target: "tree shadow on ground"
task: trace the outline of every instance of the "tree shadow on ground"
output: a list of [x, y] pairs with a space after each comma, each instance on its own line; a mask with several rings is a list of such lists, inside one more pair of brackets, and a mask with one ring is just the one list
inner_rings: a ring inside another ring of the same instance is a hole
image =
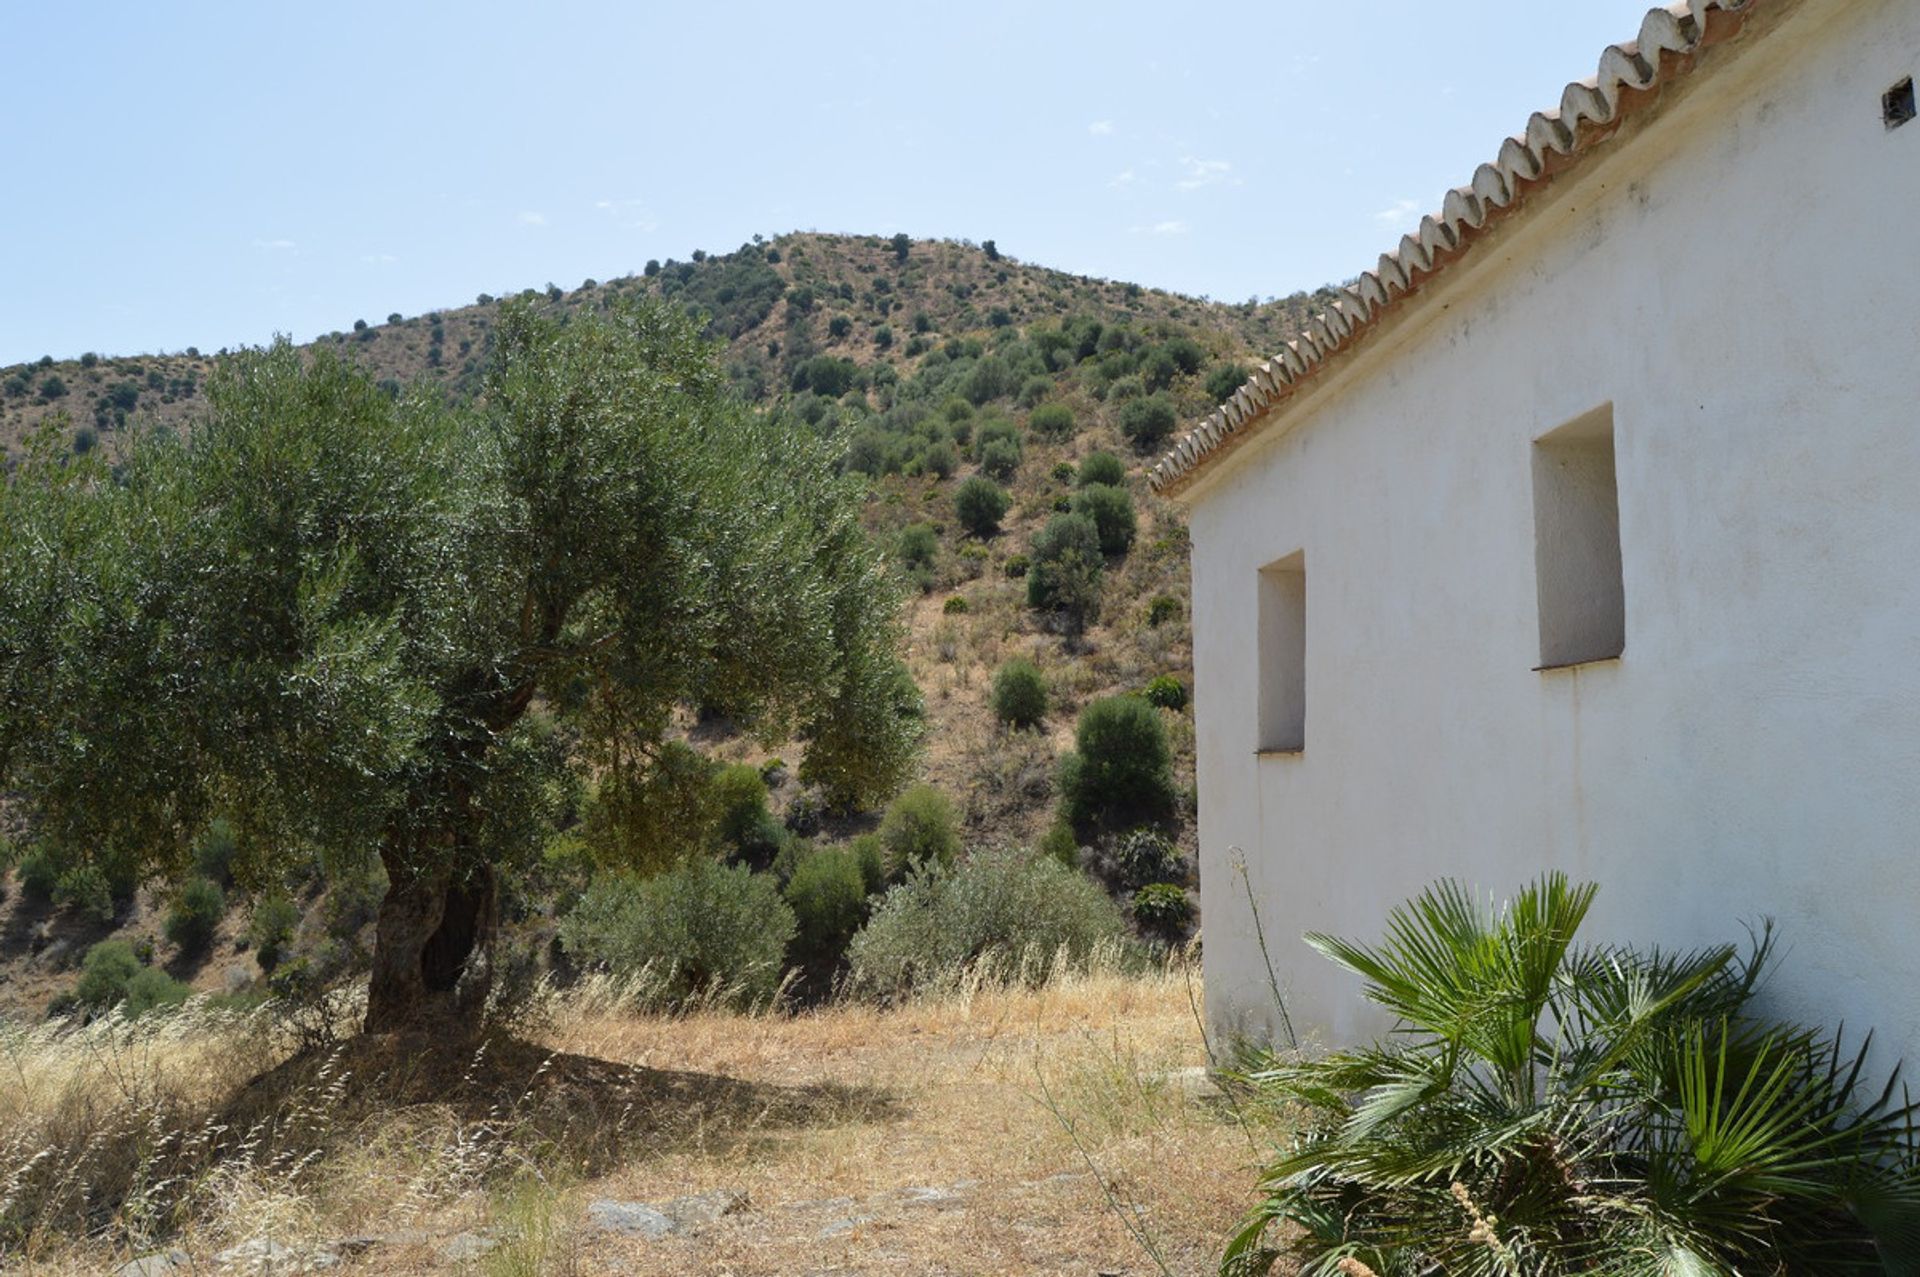
[[282, 1157], [309, 1150], [318, 1154], [378, 1122], [415, 1111], [437, 1111], [462, 1123], [476, 1142], [536, 1155], [561, 1155], [572, 1170], [595, 1176], [639, 1155], [656, 1155], [695, 1145], [717, 1152], [784, 1130], [893, 1120], [901, 1111], [896, 1097], [880, 1088], [835, 1084], [781, 1085], [706, 1073], [641, 1067], [565, 1052], [500, 1035], [458, 1045], [426, 1034], [359, 1035], [330, 1047], [310, 1049], [255, 1078], [229, 1101], [218, 1120], [227, 1130], [259, 1139]]

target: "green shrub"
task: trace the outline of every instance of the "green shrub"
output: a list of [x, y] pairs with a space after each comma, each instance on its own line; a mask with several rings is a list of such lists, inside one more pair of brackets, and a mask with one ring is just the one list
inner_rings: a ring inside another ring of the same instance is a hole
[[212, 940], [225, 911], [226, 905], [224, 894], [218, 883], [208, 878], [196, 877], [187, 882], [171, 904], [164, 926], [165, 936], [185, 954], [197, 954], [205, 950]]
[[1762, 930], [1744, 956], [1731, 944], [1675, 953], [1575, 943], [1596, 890], [1549, 874], [1498, 909], [1457, 883], [1441, 883], [1389, 915], [1384, 942], [1370, 946], [1314, 934], [1307, 941], [1362, 982], [1366, 996], [1398, 1021], [1391, 1040], [1332, 1053], [1264, 1058], [1249, 1073], [1263, 1099], [1300, 1116], [1288, 1148], [1261, 1174], [1261, 1201], [1227, 1249], [1222, 1271], [1261, 1272], [1279, 1259], [1301, 1272], [1330, 1272], [1350, 1259], [1381, 1273], [1829, 1274], [1910, 1272], [1920, 1207], [1920, 1142], [1905, 1095], [1864, 1065], [1869, 1044], [1844, 1049], [1836, 1034], [1772, 1019], [1753, 998], [1771, 964], [1772, 937]]
[[82, 961], [81, 973], [74, 995], [79, 1004], [91, 1010], [103, 1011], [126, 998], [128, 983], [143, 967], [130, 942], [123, 939], [111, 938], [90, 946]]
[[99, 942], [89, 949], [83, 960], [80, 979], [70, 999], [74, 1005], [98, 1014], [118, 1005], [125, 1016], [134, 1017], [155, 1009], [174, 1006], [186, 1001], [192, 991], [190, 987], [171, 978], [163, 971], [145, 965], [133, 946], [123, 939], [114, 938]]
[[858, 836], [848, 845], [861, 874], [864, 893], [870, 896], [883, 890], [887, 883], [884, 843], [877, 834], [870, 833]]
[[129, 1017], [137, 1017], [150, 1011], [172, 1007], [185, 1002], [192, 994], [190, 986], [173, 979], [162, 970], [152, 967], [143, 967], [127, 981], [122, 1011]]
[[1045, 978], [1063, 954], [1069, 964], [1083, 962], [1095, 949], [1120, 943], [1124, 928], [1118, 907], [1097, 883], [1051, 858], [1016, 849], [979, 852], [958, 867], [923, 870], [887, 892], [848, 949], [855, 986], [882, 994], [896, 994], [952, 978], [969, 964], [991, 958], [1003, 963], [1002, 975], [1037, 982]]
[[1150, 627], [1156, 628], [1165, 623], [1178, 619], [1182, 613], [1182, 606], [1179, 599], [1165, 595], [1158, 595], [1150, 601], [1147, 614], [1147, 622]]
[[995, 673], [991, 694], [991, 706], [997, 720], [1017, 728], [1030, 728], [1039, 725], [1045, 717], [1047, 701], [1046, 681], [1038, 667], [1026, 659], [1015, 658], [1004, 663]]
[[1074, 414], [1066, 404], [1056, 403], [1044, 403], [1033, 410], [1028, 419], [1028, 430], [1037, 437], [1052, 442], [1063, 442], [1073, 437], [1076, 425]]
[[1025, 577], [1029, 571], [1031, 562], [1028, 555], [1021, 553], [1016, 553], [1009, 556], [1003, 567], [1004, 574], [1010, 579], [1020, 579]]
[[1055, 820], [1047, 829], [1036, 849], [1038, 853], [1050, 857], [1065, 867], [1077, 869], [1079, 862], [1079, 844], [1070, 824], [1062, 820]]
[[970, 605], [965, 597], [958, 595], [947, 597], [943, 604], [942, 609], [943, 615], [951, 615], [964, 614], [970, 612]]
[[1137, 528], [1136, 514], [1131, 496], [1124, 488], [1107, 485], [1089, 485], [1079, 489], [1072, 498], [1071, 512], [1088, 517], [1095, 525], [1102, 554], [1123, 555], [1132, 547]]
[[922, 452], [919, 459], [920, 471], [943, 480], [950, 477], [959, 464], [958, 454], [951, 442], [941, 440], [928, 445]]
[[925, 523], [917, 523], [906, 526], [899, 535], [898, 552], [901, 562], [910, 571], [918, 569], [932, 570], [938, 551], [938, 537], [933, 527]]
[[761, 1002], [775, 994], [781, 982], [786, 948], [795, 933], [795, 918], [772, 876], [700, 856], [645, 880], [618, 873], [598, 877], [560, 923], [561, 944], [576, 961], [631, 976], [648, 971], [661, 999], [671, 1005], [700, 994], [733, 1005]]
[[919, 865], [952, 863], [959, 849], [954, 810], [946, 796], [930, 785], [923, 783], [910, 786], [890, 803], [878, 829], [890, 877], [898, 881]]
[[1066, 485], [1074, 482], [1076, 470], [1072, 463], [1063, 460], [1055, 463], [1049, 472], [1049, 478], [1055, 483]]
[[1188, 692], [1185, 684], [1173, 675], [1160, 675], [1151, 680], [1141, 694], [1152, 705], [1177, 712], [1185, 708], [1188, 700]]
[[1069, 633], [1077, 633], [1098, 618], [1101, 597], [1103, 564], [1098, 532], [1091, 519], [1079, 514], [1055, 515], [1034, 538], [1031, 567], [1026, 578], [1028, 605], [1034, 609], [1057, 612], [1065, 619]]
[[1010, 504], [1009, 496], [999, 485], [983, 475], [974, 475], [958, 486], [955, 496], [956, 517], [962, 528], [976, 537], [987, 538], [996, 534]]
[[1003, 483], [1011, 481], [1017, 472], [1022, 459], [1022, 450], [1017, 442], [997, 439], [981, 451], [980, 468], [983, 473]]
[[201, 876], [223, 885], [231, 882], [232, 864], [237, 853], [237, 843], [234, 831], [225, 819], [217, 818], [208, 825], [195, 842], [193, 850], [193, 864], [195, 872]]
[[791, 964], [802, 968], [817, 984], [828, 980], [838, 968], [854, 935], [866, 919], [868, 894], [858, 855], [850, 848], [820, 849], [800, 862], [786, 888], [785, 897], [794, 914], [797, 928], [788, 952]]
[[975, 459], [984, 464], [988, 449], [997, 444], [1010, 445], [1015, 452], [1016, 465], [1021, 447], [1021, 436], [1018, 428], [1012, 421], [999, 417], [991, 417], [980, 421], [973, 438], [973, 443]]
[[768, 810], [768, 787], [760, 769], [748, 764], [737, 764], [721, 768], [710, 783], [709, 794], [716, 815], [715, 832], [720, 844], [728, 853], [757, 868], [763, 868], [770, 863], [785, 841], [784, 831]]
[[1139, 452], [1148, 453], [1160, 447], [1172, 432], [1177, 422], [1177, 414], [1172, 402], [1163, 395], [1155, 394], [1127, 402], [1119, 412], [1118, 425], [1121, 432]]
[[1150, 883], [1136, 891], [1131, 902], [1132, 916], [1143, 932], [1174, 942], [1184, 935], [1193, 919], [1193, 904], [1185, 889], [1171, 883]]
[[262, 971], [270, 974], [279, 966], [294, 935], [300, 919], [299, 909], [285, 895], [276, 893], [255, 901], [249, 924], [249, 936], [255, 948], [256, 959]]
[[1137, 889], [1152, 883], [1178, 881], [1185, 876], [1176, 844], [1152, 827], [1141, 827], [1130, 831], [1115, 841], [1112, 853], [1114, 874], [1124, 888]]
[[1062, 759], [1060, 785], [1068, 815], [1077, 829], [1112, 828], [1161, 820], [1172, 814], [1175, 798], [1169, 746], [1159, 712], [1140, 697], [1121, 695], [1094, 701], [1081, 712], [1076, 728], [1076, 750]]
[[50, 896], [56, 905], [102, 924], [112, 923], [118, 912], [113, 887], [104, 871], [95, 865], [78, 865], [60, 872]]
[[59, 878], [59, 871], [55, 859], [46, 847], [38, 846], [19, 855], [14, 871], [24, 894], [30, 898], [44, 902], [52, 900]]
[[1248, 380], [1249, 374], [1245, 368], [1237, 364], [1228, 363], [1217, 366], [1208, 374], [1204, 384], [1205, 395], [1216, 404], [1221, 403], [1233, 396]]
[[1098, 485], [1115, 486], [1124, 485], [1126, 478], [1126, 467], [1118, 457], [1106, 452], [1096, 452], [1087, 456], [1081, 463], [1078, 473], [1077, 485], [1083, 487]]

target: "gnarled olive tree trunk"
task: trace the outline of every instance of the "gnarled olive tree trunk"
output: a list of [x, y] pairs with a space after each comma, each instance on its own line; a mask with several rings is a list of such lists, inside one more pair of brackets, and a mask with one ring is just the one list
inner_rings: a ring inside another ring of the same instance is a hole
[[477, 1030], [491, 984], [493, 944], [498, 922], [498, 879], [492, 866], [480, 863], [464, 873], [442, 868], [426, 874], [407, 869], [399, 857], [386, 856], [390, 887], [378, 911], [364, 1031], [371, 1033], [426, 1031], [459, 1037]]

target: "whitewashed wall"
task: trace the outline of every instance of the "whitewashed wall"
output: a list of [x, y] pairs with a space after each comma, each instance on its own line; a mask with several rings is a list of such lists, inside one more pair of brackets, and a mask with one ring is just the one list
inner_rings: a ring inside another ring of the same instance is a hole
[[[1216, 465], [1191, 489], [1201, 836], [1209, 1013], [1217, 1029], [1270, 1027], [1271, 1001], [1233, 851], [1241, 849], [1295, 1022], [1335, 1041], [1376, 1030], [1356, 986], [1299, 941], [1307, 929], [1375, 938], [1387, 908], [1444, 875], [1503, 892], [1550, 867], [1601, 883], [1592, 935], [1687, 946], [1744, 938], [1743, 920], [1777, 919], [1785, 958], [1771, 995], [1790, 1013], [1880, 1030], [1882, 1043], [1920, 1063], [1920, 122], [1886, 130], [1879, 96], [1920, 66], [1920, 5], [1908, 0], [1808, 0], [1783, 26], [1715, 52], [1724, 64], [1521, 222], [1485, 241], [1395, 328], [1375, 337], [1257, 441]], [[1605, 403], [1613, 404], [1626, 620], [1620, 660], [1539, 674], [1530, 440]], [[1303, 754], [1255, 757], [1258, 569], [1299, 550], [1307, 568], [1307, 705]]]

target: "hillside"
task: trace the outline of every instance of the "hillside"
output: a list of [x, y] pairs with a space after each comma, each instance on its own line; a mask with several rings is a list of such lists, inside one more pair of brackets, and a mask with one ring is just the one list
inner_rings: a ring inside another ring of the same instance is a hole
[[[566, 310], [631, 295], [663, 296], [706, 314], [739, 394], [800, 428], [844, 440], [845, 467], [871, 476], [867, 524], [896, 554], [909, 589], [910, 668], [927, 701], [925, 779], [953, 800], [968, 846], [1034, 845], [1060, 835], [1056, 775], [1081, 708], [1100, 697], [1142, 691], [1157, 678], [1181, 801], [1171, 832], [1182, 851], [1192, 852], [1193, 749], [1186, 543], [1176, 511], [1149, 495], [1140, 472], [1168, 433], [1241, 383], [1248, 360], [1285, 340], [1316, 299], [1305, 294], [1266, 306], [1227, 305], [1047, 270], [1002, 257], [989, 245], [798, 234], [683, 263], [650, 264], [643, 275], [544, 292], [544, 303]], [[12, 452], [43, 423], [68, 434], [67, 447], [116, 449], [142, 423], [188, 427], [201, 409], [215, 359], [193, 353], [41, 363], [0, 370], [0, 438]], [[457, 398], [479, 393], [501, 300], [483, 295], [474, 305], [332, 333], [312, 344], [339, 347], [393, 390], [421, 381]], [[161, 899], [149, 890], [106, 923], [46, 906], [15, 890], [0, 901], [1, 1006], [37, 1011], [68, 984], [79, 952], [113, 928], [159, 943]], [[1126, 475], [1110, 502], [1131, 505], [1138, 527], [1129, 539], [1116, 521], [1089, 615], [1028, 605], [1036, 535], [1058, 512], [1087, 508], [1082, 463], [1100, 451], [1119, 459]], [[876, 815], [818, 825], [811, 798], [774, 756], [719, 718], [688, 724], [690, 742], [715, 759], [768, 765], [773, 810], [796, 832], [835, 842], [873, 828]], [[1010, 731], [997, 721], [988, 698], [996, 669], [1015, 656], [1033, 662], [1046, 680], [1048, 707], [1036, 731]], [[364, 942], [365, 909], [334, 906], [308, 895], [296, 950], [352, 957]], [[234, 909], [208, 958], [167, 965], [202, 989], [245, 987], [245, 910]], [[997, 531], [962, 528], [955, 496], [974, 475], [991, 476], [1008, 498]], [[1098, 873], [1105, 867], [1098, 847], [1080, 858]], [[545, 925], [537, 907], [527, 921], [539, 934]]]

